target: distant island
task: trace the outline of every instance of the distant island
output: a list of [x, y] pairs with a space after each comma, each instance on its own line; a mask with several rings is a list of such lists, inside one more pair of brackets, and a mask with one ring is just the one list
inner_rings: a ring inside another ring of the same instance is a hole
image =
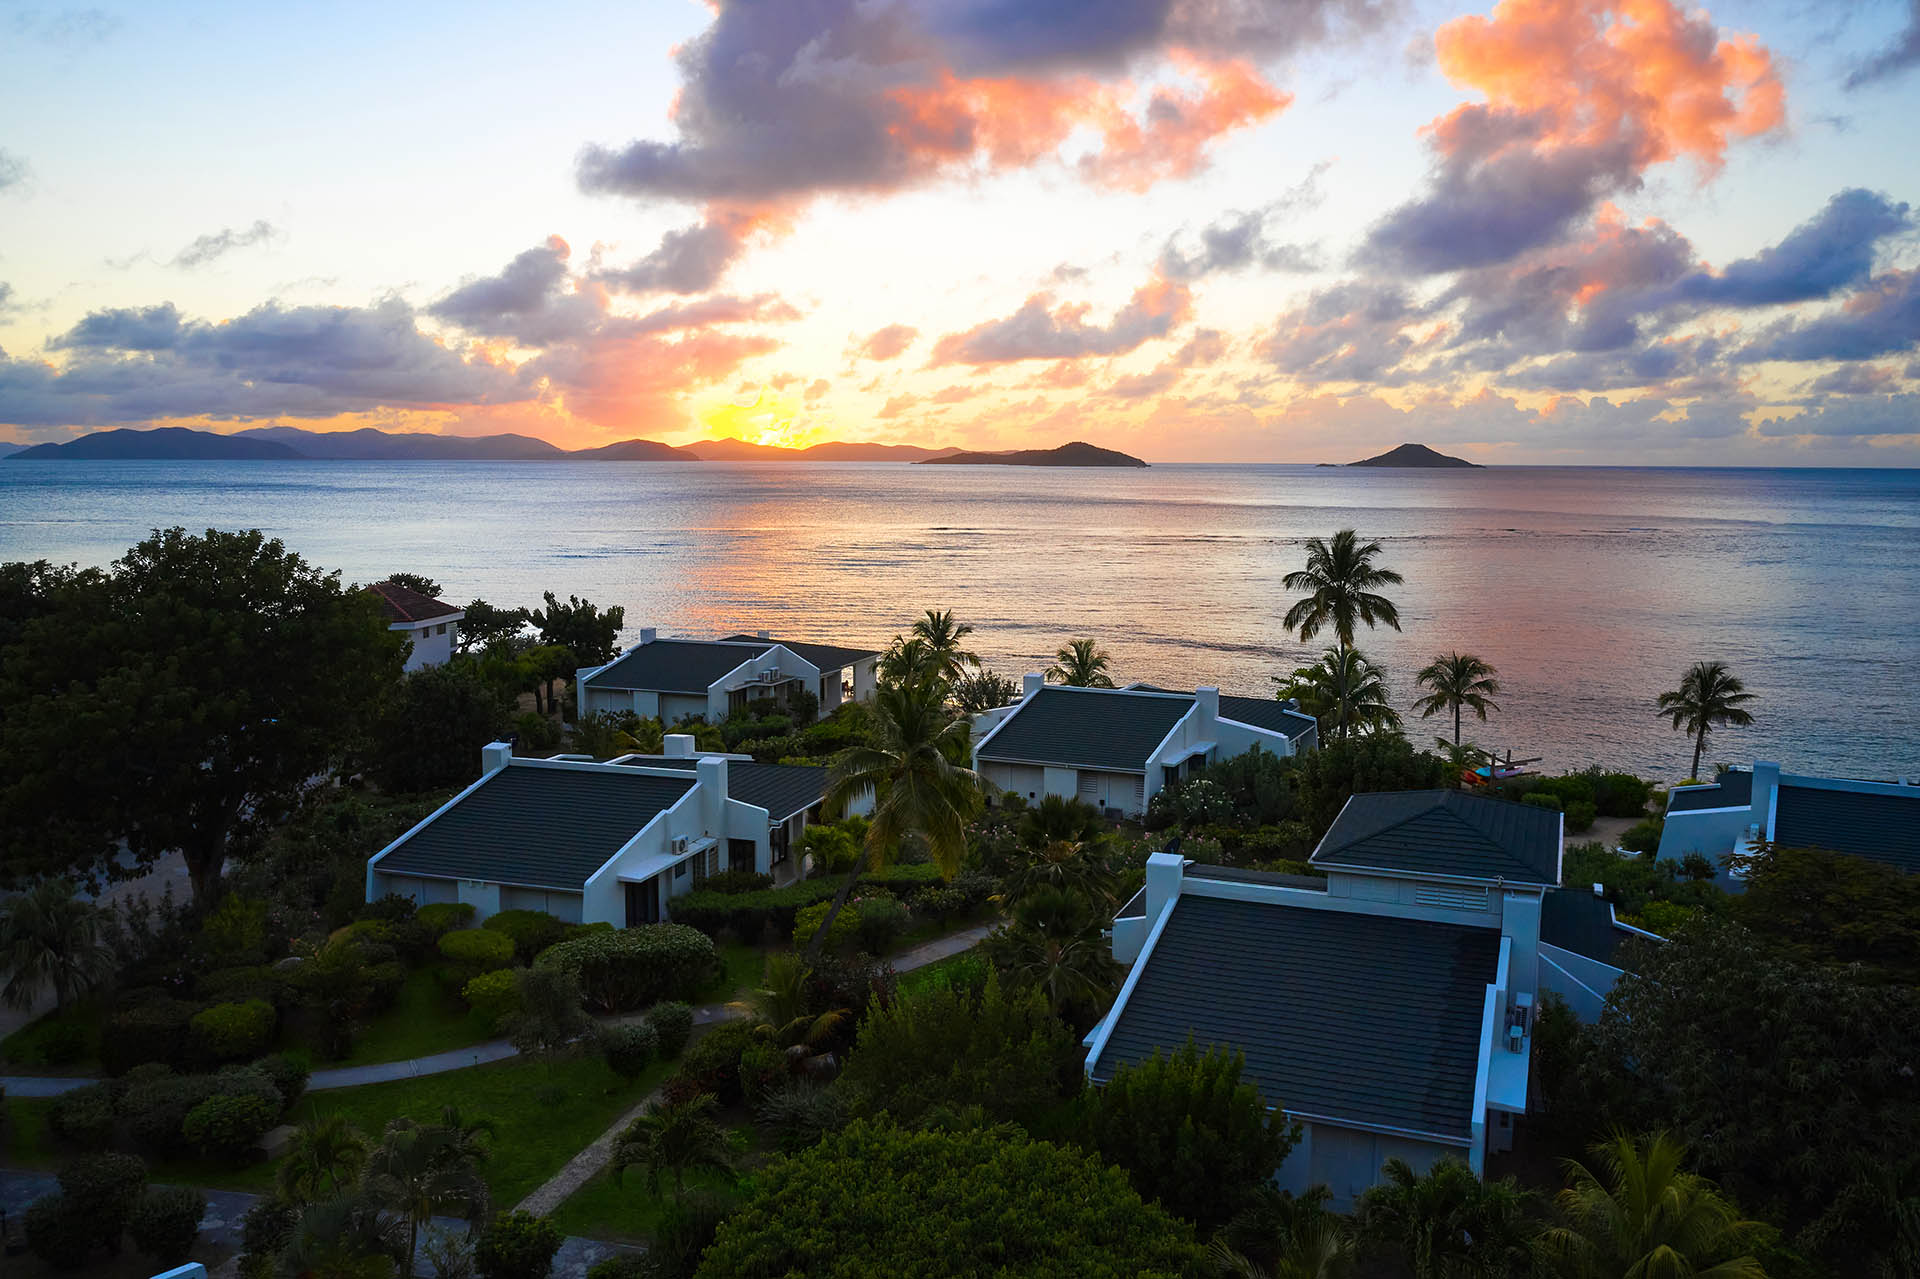
[[1413, 443], [1405, 443], [1386, 453], [1347, 465], [1357, 467], [1404, 468], [1478, 468], [1479, 464], [1440, 453], [1424, 445]]
[[696, 441], [683, 447], [707, 461], [807, 461], [858, 462], [883, 461], [912, 462], [941, 458], [959, 452], [954, 448], [933, 449], [920, 446], [857, 442], [827, 442], [802, 448], [755, 444], [732, 438]]
[[1144, 460], [1119, 452], [1076, 441], [1051, 449], [1034, 449], [988, 452], [956, 451], [945, 456], [925, 458], [916, 464], [993, 465], [1044, 467], [1118, 467], [1143, 468], [1149, 465]]
[[118, 429], [88, 434], [64, 443], [47, 443], [25, 448], [8, 456], [10, 461], [55, 459], [100, 460], [138, 459], [149, 460], [300, 460], [303, 455], [286, 444], [273, 440], [198, 431], [187, 428], [173, 427], [148, 430]]

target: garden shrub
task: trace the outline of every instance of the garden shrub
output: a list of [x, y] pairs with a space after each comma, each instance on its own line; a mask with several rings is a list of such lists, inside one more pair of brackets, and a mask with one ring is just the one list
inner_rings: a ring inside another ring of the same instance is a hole
[[870, 888], [883, 890], [896, 896], [908, 895], [922, 888], [942, 884], [946, 882], [938, 867], [927, 863], [890, 865], [882, 870], [863, 874], [858, 882], [861, 889]]
[[109, 1074], [120, 1075], [140, 1064], [156, 1061], [179, 1066], [187, 1061], [192, 1018], [202, 1010], [202, 1005], [177, 1000], [164, 996], [144, 1000], [108, 1018], [101, 1035], [100, 1052], [102, 1066]]
[[135, 1140], [143, 1147], [164, 1155], [175, 1155], [197, 1142], [185, 1132], [187, 1118], [202, 1104], [219, 1097], [247, 1097], [260, 1103], [252, 1109], [270, 1112], [269, 1128], [283, 1110], [281, 1093], [267, 1073], [256, 1067], [231, 1067], [214, 1075], [169, 1075], [144, 1078], [123, 1088], [117, 1106]]
[[650, 1024], [643, 1023], [611, 1026], [600, 1031], [599, 1041], [603, 1057], [609, 1069], [626, 1081], [633, 1082], [659, 1054], [660, 1040], [658, 1033]]
[[769, 1040], [762, 1039], [749, 1044], [740, 1054], [737, 1064], [742, 1096], [751, 1105], [757, 1105], [775, 1085], [790, 1076], [785, 1052]]
[[93, 1039], [84, 1027], [67, 1021], [57, 1021], [39, 1031], [34, 1046], [38, 1059], [50, 1065], [65, 1066], [82, 1060], [88, 1055]]
[[466, 929], [445, 934], [438, 940], [439, 953], [449, 961], [460, 976], [462, 985], [474, 976], [512, 966], [515, 959], [514, 941], [504, 933], [483, 929]]
[[774, 877], [767, 873], [731, 869], [707, 876], [703, 885], [704, 891], [728, 895], [769, 890], [774, 886]]
[[954, 888], [941, 886], [922, 889], [912, 895], [908, 901], [909, 908], [915, 915], [942, 923], [947, 923], [967, 909], [966, 899], [962, 893]]
[[588, 1006], [603, 1013], [641, 1009], [662, 999], [689, 999], [717, 975], [721, 968], [711, 938], [693, 928], [678, 924], [654, 924], [583, 936], [551, 947], [540, 956], [537, 965], [569, 972], [578, 983]]
[[647, 1013], [646, 1020], [655, 1032], [660, 1056], [665, 1059], [677, 1058], [686, 1047], [693, 1027], [692, 1009], [688, 1004], [678, 1001], [664, 1001], [654, 1005]]
[[239, 1272], [243, 1279], [269, 1279], [275, 1275], [279, 1256], [292, 1241], [301, 1215], [301, 1208], [271, 1197], [261, 1199], [246, 1210], [241, 1219]]
[[1603, 773], [1594, 778], [1594, 801], [1600, 814], [1611, 817], [1639, 817], [1643, 815], [1653, 794], [1652, 784], [1632, 774], [1624, 773]]
[[800, 909], [833, 896], [839, 886], [829, 878], [815, 878], [781, 888], [742, 893], [720, 893], [701, 888], [672, 899], [672, 912], [675, 922], [695, 928], [711, 936], [725, 931], [751, 943], [766, 937], [788, 938], [794, 930], [794, 917]]
[[512, 721], [512, 728], [517, 741], [516, 752], [537, 754], [554, 750], [560, 745], [562, 734], [561, 726], [549, 718], [534, 711], [523, 711]]
[[214, 1158], [238, 1159], [247, 1156], [279, 1119], [278, 1106], [257, 1095], [243, 1094], [220, 1094], [200, 1103], [186, 1117], [181, 1126], [182, 1137], [194, 1147]]
[[612, 1255], [596, 1262], [586, 1270], [586, 1279], [659, 1279], [656, 1269], [656, 1259], [651, 1249], [647, 1255], [621, 1254]]
[[25, 1213], [24, 1230], [27, 1243], [33, 1254], [57, 1270], [72, 1270], [83, 1266], [98, 1236], [92, 1222], [63, 1195], [57, 1192], [34, 1200]]
[[886, 953], [911, 926], [911, 915], [907, 908], [891, 896], [863, 897], [859, 903], [859, 916], [856, 928], [860, 949], [875, 955]]
[[292, 1106], [305, 1092], [312, 1071], [303, 1055], [291, 1053], [276, 1053], [261, 1058], [252, 1064], [252, 1068], [265, 1076], [279, 1095], [283, 1113]]
[[521, 1009], [516, 969], [503, 968], [471, 978], [461, 989], [461, 997], [470, 1008], [483, 1016], [497, 1029]]
[[264, 1000], [277, 1006], [286, 1000], [288, 993], [286, 982], [279, 971], [269, 964], [246, 967], [233, 967], [216, 970], [201, 977], [195, 982], [195, 993], [201, 999], [217, 1004]]
[[470, 925], [476, 912], [475, 907], [471, 903], [457, 902], [430, 903], [418, 909], [414, 921], [424, 932], [428, 940], [436, 944], [441, 936]]
[[1523, 805], [1557, 811], [1561, 811], [1563, 802], [1558, 795], [1536, 790], [1523, 795], [1520, 800]]
[[419, 908], [412, 898], [397, 893], [389, 892], [381, 897], [367, 903], [353, 914], [356, 920], [379, 920], [391, 923], [407, 923], [415, 918]]
[[272, 1040], [278, 1016], [272, 1004], [259, 998], [243, 1002], [218, 1004], [195, 1015], [190, 1022], [196, 1044], [209, 1060], [226, 1062], [254, 1056]]
[[1636, 823], [1620, 837], [1619, 846], [1627, 851], [1650, 854], [1657, 852], [1665, 821], [1660, 818], [1649, 818]]
[[522, 964], [531, 964], [540, 953], [566, 938], [567, 924], [547, 912], [525, 909], [517, 909], [497, 913], [486, 920], [482, 927], [505, 935], [512, 940], [516, 959]]
[[187, 1187], [149, 1187], [134, 1209], [128, 1222], [134, 1244], [140, 1253], [158, 1265], [171, 1267], [186, 1262], [207, 1208], [206, 1200], [198, 1190]]
[[898, 979], [891, 965], [884, 960], [862, 955], [846, 956], [823, 954], [812, 964], [812, 971], [806, 981], [807, 1003], [810, 1016], [842, 1008], [859, 1017], [877, 1000], [883, 1006], [892, 1002]]
[[[826, 950], [841, 952], [852, 950], [858, 939], [862, 916], [861, 908], [850, 900], [834, 917], [823, 945]], [[804, 908], [797, 913], [791, 939], [794, 947], [803, 950], [809, 948], [832, 907], [832, 901], [822, 901]]]
[[804, 1078], [788, 1078], [776, 1083], [763, 1094], [754, 1111], [756, 1124], [774, 1136], [776, 1144], [783, 1153], [793, 1153], [816, 1144], [822, 1137], [845, 1126], [849, 1118], [846, 1098], [841, 1091]]
[[739, 1068], [741, 1055], [755, 1040], [754, 1029], [743, 1022], [731, 1022], [714, 1027], [685, 1051], [677, 1077], [692, 1082], [695, 1092], [711, 1093], [722, 1106], [736, 1104], [742, 1096]]
[[58, 1180], [65, 1204], [85, 1220], [97, 1240], [117, 1255], [122, 1236], [146, 1181], [146, 1164], [135, 1156], [115, 1153], [85, 1155], [60, 1169]]
[[1585, 801], [1572, 801], [1565, 809], [1566, 830], [1576, 833], [1584, 833], [1591, 829], [1597, 817], [1597, 808], [1593, 803]]
[[1248, 861], [1303, 860], [1310, 855], [1316, 842], [1311, 828], [1299, 821], [1287, 821], [1261, 827], [1242, 838], [1241, 857]]
[[266, 959], [265, 949], [267, 934], [267, 902], [248, 898], [230, 891], [203, 920], [198, 931], [200, 944], [213, 966], [222, 967], [261, 963]]
[[1681, 858], [1680, 865], [1681, 874], [1689, 880], [1705, 882], [1715, 879], [1717, 874], [1716, 867], [1711, 859], [1696, 851], [1690, 851]]
[[548, 1279], [554, 1257], [565, 1238], [547, 1218], [517, 1210], [497, 1214], [482, 1232], [474, 1247], [474, 1267], [481, 1279]]
[[112, 1144], [115, 1119], [113, 1085], [97, 1083], [68, 1092], [54, 1099], [49, 1110], [48, 1123], [55, 1135], [68, 1144], [86, 1150], [103, 1150]]
[[702, 1255], [712, 1244], [720, 1226], [735, 1208], [731, 1197], [711, 1189], [695, 1189], [668, 1200], [660, 1213], [649, 1241], [647, 1257], [652, 1267], [644, 1279], [692, 1279], [699, 1267]]
[[1663, 937], [1670, 937], [1681, 927], [1699, 915], [1699, 910], [1674, 901], [1666, 900], [1655, 900], [1647, 903], [1635, 916], [1628, 917], [1627, 922]]

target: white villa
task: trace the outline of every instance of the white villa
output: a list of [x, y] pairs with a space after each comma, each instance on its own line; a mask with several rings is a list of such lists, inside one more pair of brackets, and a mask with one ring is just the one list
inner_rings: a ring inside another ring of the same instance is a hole
[[1751, 769], [1731, 769], [1709, 784], [1677, 787], [1670, 791], [1658, 857], [1675, 861], [1695, 852], [1713, 861], [1723, 886], [1739, 886], [1720, 863], [1732, 853], [1744, 854], [1761, 841], [1784, 847], [1817, 847], [1885, 862], [1909, 873], [1920, 872], [1920, 786], [1906, 780], [1888, 783], [1785, 774], [1777, 762], [1757, 761]]
[[443, 664], [450, 660], [457, 645], [457, 625], [465, 616], [461, 608], [388, 581], [373, 584], [362, 589], [378, 599], [388, 619], [390, 630], [405, 634], [413, 644], [404, 668], [408, 672]]
[[829, 714], [846, 700], [867, 701], [874, 695], [879, 652], [789, 640], [774, 641], [765, 630], [756, 636], [736, 635], [715, 641], [660, 638], [654, 628], [642, 628], [636, 645], [611, 663], [578, 671], [580, 713], [631, 711], [671, 726], [692, 716], [716, 725], [754, 701], [767, 699], [784, 709], [795, 692], [806, 689], [817, 697], [819, 715]]
[[368, 861], [366, 890], [369, 901], [393, 892], [420, 903], [467, 902], [481, 918], [509, 909], [540, 909], [568, 922], [610, 922], [619, 928], [671, 919], [671, 901], [725, 868], [769, 873], [787, 883], [799, 874], [793, 852], [809, 820], [818, 820], [827, 777], [826, 768], [755, 764], [750, 758], [695, 753], [692, 737], [669, 734], [664, 756], [629, 755], [609, 762], [515, 758], [505, 743], [483, 747], [481, 778]]
[[1019, 794], [1032, 801], [1047, 795], [1077, 797], [1112, 815], [1138, 816], [1161, 788], [1211, 763], [1259, 748], [1283, 757], [1315, 748], [1318, 721], [1288, 704], [1271, 698], [1223, 696], [1217, 688], [1202, 687], [1192, 692], [1175, 692], [1143, 685], [1111, 690], [1047, 684], [1040, 674], [1027, 674], [1020, 701], [973, 717], [974, 765], [991, 791]]
[[1242, 1050], [1248, 1079], [1301, 1126], [1303, 1137], [1278, 1173], [1277, 1184], [1295, 1192], [1325, 1183], [1342, 1210], [1378, 1180], [1383, 1162], [1397, 1155], [1422, 1172], [1443, 1156], [1460, 1157], [1479, 1173], [1487, 1154], [1510, 1148], [1514, 1121], [1526, 1113], [1534, 1015], [1543, 991], [1559, 992], [1582, 1016], [1594, 1016], [1616, 976], [1614, 948], [1635, 931], [1617, 923], [1606, 903], [1585, 891], [1559, 888], [1563, 833], [1561, 814], [1453, 790], [1355, 794], [1310, 859], [1326, 876], [1295, 876], [1191, 864], [1171, 851], [1150, 856], [1145, 887], [1113, 920], [1112, 953], [1130, 969], [1113, 1007], [1087, 1038], [1086, 1073], [1095, 1084], [1109, 1081], [1119, 1067], [1194, 1042]]

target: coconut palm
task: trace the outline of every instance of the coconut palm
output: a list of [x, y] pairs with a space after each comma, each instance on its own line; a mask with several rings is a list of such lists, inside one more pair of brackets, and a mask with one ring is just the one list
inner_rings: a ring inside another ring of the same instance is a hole
[[1103, 834], [1107, 828], [1096, 807], [1073, 797], [1049, 794], [1022, 811], [1017, 823], [1017, 832], [1022, 843], [1036, 849], [1054, 841], [1091, 841]]
[[1388, 687], [1383, 674], [1359, 649], [1328, 648], [1314, 664], [1295, 669], [1281, 685], [1279, 696], [1296, 700], [1304, 712], [1317, 716], [1324, 739], [1333, 740], [1349, 738], [1364, 732], [1398, 731], [1402, 718], [1390, 707]]
[[307, 1121], [297, 1128], [286, 1155], [277, 1170], [277, 1187], [282, 1198], [292, 1203], [308, 1203], [341, 1193], [356, 1182], [369, 1149], [366, 1137], [339, 1113]]
[[1111, 905], [1115, 900], [1113, 871], [1095, 847], [1079, 840], [1057, 839], [1048, 841], [1003, 876], [1005, 898], [1017, 903], [1038, 892], [1055, 889], [1095, 902]]
[[1217, 1273], [1239, 1279], [1344, 1279], [1353, 1269], [1356, 1249], [1351, 1235], [1340, 1218], [1329, 1212], [1319, 1211], [1278, 1243], [1272, 1268], [1263, 1267], [1217, 1236], [1208, 1250], [1208, 1260]]
[[411, 1274], [420, 1230], [437, 1215], [457, 1213], [471, 1224], [485, 1220], [489, 1202], [488, 1187], [478, 1172], [467, 1134], [437, 1125], [421, 1125], [408, 1118], [392, 1120], [368, 1161], [363, 1176], [362, 1186], [372, 1201], [406, 1219], [407, 1229], [403, 1274]]
[[1474, 711], [1483, 722], [1487, 719], [1489, 711], [1499, 709], [1492, 697], [1501, 691], [1496, 669], [1477, 655], [1456, 652], [1436, 658], [1416, 675], [1416, 683], [1430, 691], [1415, 701], [1414, 708], [1425, 718], [1449, 710], [1454, 720], [1453, 742], [1457, 747], [1461, 740], [1461, 713], [1463, 708]]
[[904, 639], [897, 636], [879, 660], [877, 667], [878, 682], [896, 687], [928, 684], [940, 680], [942, 662], [925, 641], [916, 636]]
[[924, 644], [931, 662], [949, 684], [956, 682], [968, 667], [979, 667], [980, 659], [977, 653], [963, 647], [964, 642], [974, 629], [971, 625], [957, 622], [952, 610], [938, 611], [929, 609], [911, 626], [911, 636]]
[[764, 971], [764, 985], [753, 993], [749, 1001], [760, 1030], [788, 1052], [789, 1057], [804, 1060], [815, 1048], [827, 1043], [845, 1026], [851, 1013], [846, 1009], [833, 1009], [814, 1014], [808, 982], [814, 970], [801, 955], [788, 951], [768, 954]]
[[1464, 774], [1481, 766], [1482, 762], [1491, 760], [1490, 754], [1473, 742], [1456, 743], [1443, 736], [1437, 736], [1435, 752], [1447, 762], [1452, 788], [1459, 789]]
[[1765, 1279], [1764, 1267], [1744, 1250], [1758, 1223], [1742, 1220], [1737, 1210], [1710, 1181], [1683, 1170], [1686, 1148], [1663, 1132], [1638, 1140], [1617, 1130], [1610, 1138], [1591, 1147], [1594, 1165], [1565, 1161], [1570, 1185], [1557, 1196], [1557, 1205], [1567, 1224], [1543, 1232], [1538, 1252], [1552, 1275], [1575, 1279]]
[[1416, 1279], [1488, 1279], [1526, 1272], [1534, 1231], [1527, 1210], [1527, 1198], [1510, 1179], [1483, 1183], [1463, 1161], [1443, 1158], [1423, 1177], [1397, 1156], [1383, 1165], [1384, 1182], [1364, 1192], [1357, 1217], [1361, 1233], [1371, 1240], [1401, 1250]]
[[1056, 683], [1069, 686], [1092, 688], [1114, 688], [1114, 683], [1108, 672], [1110, 657], [1091, 637], [1070, 641], [1056, 652], [1054, 665], [1047, 670], [1045, 678]]
[[341, 1193], [308, 1205], [302, 1213], [280, 1258], [277, 1270], [282, 1279], [393, 1279], [401, 1250], [407, 1246], [406, 1222], [383, 1213], [379, 1205], [361, 1196]]
[[1290, 608], [1283, 621], [1287, 629], [1298, 633], [1302, 641], [1310, 641], [1323, 630], [1331, 626], [1341, 652], [1353, 648], [1356, 624], [1384, 624], [1400, 630], [1396, 606], [1377, 590], [1384, 586], [1403, 583], [1399, 573], [1375, 566], [1374, 559], [1383, 549], [1379, 542], [1360, 543], [1353, 528], [1338, 531], [1329, 542], [1318, 538], [1308, 539], [1306, 568], [1289, 573], [1283, 580], [1284, 589], [1306, 595]]
[[105, 911], [78, 896], [73, 882], [63, 879], [42, 879], [26, 891], [0, 901], [0, 968], [7, 976], [0, 1000], [13, 1009], [28, 1010], [43, 989], [51, 989], [57, 1007], [106, 980], [114, 971], [114, 955], [104, 936]]
[[1120, 970], [1102, 933], [1105, 916], [1089, 898], [1057, 888], [1041, 888], [1024, 897], [1014, 908], [1011, 922], [992, 933], [984, 944], [987, 957], [1008, 977], [1037, 986], [1044, 992], [1056, 1013], [1099, 1008], [1114, 990]]
[[661, 1173], [672, 1171], [677, 1190], [684, 1190], [686, 1172], [704, 1170], [728, 1173], [734, 1169], [734, 1154], [726, 1128], [713, 1118], [717, 1100], [710, 1094], [702, 1094], [684, 1102], [651, 1102], [644, 1113], [632, 1122], [616, 1144], [611, 1165], [616, 1184], [621, 1184], [626, 1167], [644, 1168], [651, 1193], [659, 1195]]
[[[941, 687], [910, 682], [878, 687], [871, 703], [869, 740], [842, 753], [831, 768], [824, 803], [828, 812], [843, 813], [851, 801], [868, 793], [875, 797], [864, 848], [866, 865], [876, 870], [886, 865], [909, 836], [920, 839], [944, 875], [951, 879], [966, 851], [966, 826], [982, 803], [978, 775], [954, 760], [965, 757], [970, 731], [968, 720], [947, 718]], [[857, 862], [836, 894], [807, 950], [808, 963], [814, 962], [836, 916], [844, 906], [862, 868]]]
[[1755, 699], [1755, 695], [1745, 692], [1743, 682], [1731, 674], [1723, 662], [1696, 662], [1685, 674], [1678, 689], [1660, 694], [1657, 700], [1658, 712], [1662, 717], [1669, 717], [1674, 730], [1684, 729], [1694, 738], [1694, 753], [1689, 778], [1698, 778], [1700, 759], [1711, 731], [1718, 725], [1746, 726], [1753, 722], [1753, 716], [1741, 706]]

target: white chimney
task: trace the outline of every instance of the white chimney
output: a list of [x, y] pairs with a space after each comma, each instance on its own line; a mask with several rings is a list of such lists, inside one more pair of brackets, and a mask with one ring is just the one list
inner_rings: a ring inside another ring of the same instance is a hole
[[1030, 672], [1023, 675], [1022, 684], [1022, 701], [1030, 699], [1044, 686], [1045, 678], [1043, 674]]
[[696, 738], [688, 734], [666, 734], [663, 739], [663, 752], [665, 756], [680, 758], [691, 757], [695, 754]]
[[1151, 853], [1147, 859], [1144, 908], [1149, 929], [1165, 906], [1180, 894], [1184, 872], [1185, 859], [1177, 853]]
[[725, 756], [708, 755], [699, 757], [697, 764], [697, 776], [700, 789], [700, 810], [704, 833], [718, 837], [725, 834], [726, 802], [728, 798], [728, 760]]
[[1195, 699], [1198, 710], [1198, 720], [1197, 729], [1205, 740], [1210, 740], [1216, 735], [1219, 716], [1219, 688], [1209, 686], [1203, 686], [1196, 689]]
[[508, 743], [494, 742], [482, 747], [482, 776], [488, 775], [508, 766], [512, 756], [512, 748]]
[[756, 631], [757, 638], [762, 641], [771, 641], [770, 631], [765, 629]]
[[655, 642], [657, 635], [657, 629], [652, 627], [642, 627], [639, 631], [638, 645], [645, 645]]
[[1753, 770], [1750, 811], [1754, 821], [1760, 826], [1764, 838], [1770, 839], [1774, 838], [1774, 817], [1781, 770], [1778, 762], [1756, 761]]

